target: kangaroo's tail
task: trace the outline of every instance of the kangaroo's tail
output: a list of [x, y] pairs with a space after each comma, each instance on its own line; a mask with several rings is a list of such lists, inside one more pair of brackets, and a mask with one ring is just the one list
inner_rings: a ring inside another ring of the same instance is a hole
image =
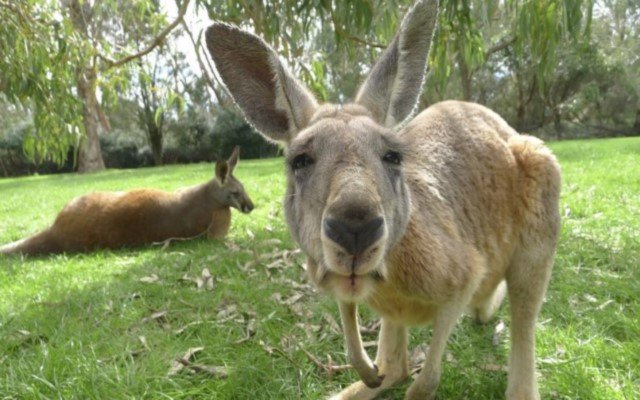
[[55, 253], [60, 252], [61, 248], [55, 240], [50, 229], [46, 229], [30, 237], [16, 241], [0, 247], [0, 254], [16, 254], [31, 255]]

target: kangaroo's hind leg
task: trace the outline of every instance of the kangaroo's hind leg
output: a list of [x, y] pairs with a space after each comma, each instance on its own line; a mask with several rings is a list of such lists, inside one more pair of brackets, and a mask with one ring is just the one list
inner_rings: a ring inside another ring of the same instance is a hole
[[518, 252], [515, 257], [507, 275], [507, 280], [511, 314], [511, 345], [509, 363], [508, 385], [506, 396], [508, 400], [540, 400], [535, 374], [535, 327], [537, 316], [540, 310], [551, 273], [553, 261], [553, 249], [549, 252], [533, 251]]

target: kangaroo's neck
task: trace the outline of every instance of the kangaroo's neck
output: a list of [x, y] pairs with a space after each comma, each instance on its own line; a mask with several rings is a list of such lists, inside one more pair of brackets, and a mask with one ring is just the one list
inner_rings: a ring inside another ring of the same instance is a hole
[[222, 204], [216, 195], [219, 183], [212, 179], [211, 181], [179, 190], [175, 193], [177, 197], [177, 207], [186, 214], [197, 214], [202, 212], [209, 213], [219, 209], [228, 208], [228, 206]]

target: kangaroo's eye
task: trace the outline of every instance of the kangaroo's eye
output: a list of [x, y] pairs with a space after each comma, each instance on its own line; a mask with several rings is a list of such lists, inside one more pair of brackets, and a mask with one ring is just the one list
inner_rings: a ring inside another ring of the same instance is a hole
[[399, 153], [395, 151], [387, 151], [389, 152], [385, 153], [382, 159], [384, 162], [396, 165], [400, 165], [402, 162], [402, 155]]
[[313, 164], [314, 160], [312, 158], [305, 154], [300, 154], [293, 159], [291, 163], [291, 166], [294, 171], [297, 170], [305, 168]]

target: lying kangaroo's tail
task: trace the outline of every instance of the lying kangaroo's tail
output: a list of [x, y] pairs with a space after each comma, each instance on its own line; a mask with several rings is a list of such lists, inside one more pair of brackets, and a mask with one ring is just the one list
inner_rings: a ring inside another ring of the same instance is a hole
[[32, 236], [0, 247], [0, 254], [20, 254], [29, 255], [44, 254], [60, 252], [60, 247], [54, 239], [50, 229], [47, 229]]

